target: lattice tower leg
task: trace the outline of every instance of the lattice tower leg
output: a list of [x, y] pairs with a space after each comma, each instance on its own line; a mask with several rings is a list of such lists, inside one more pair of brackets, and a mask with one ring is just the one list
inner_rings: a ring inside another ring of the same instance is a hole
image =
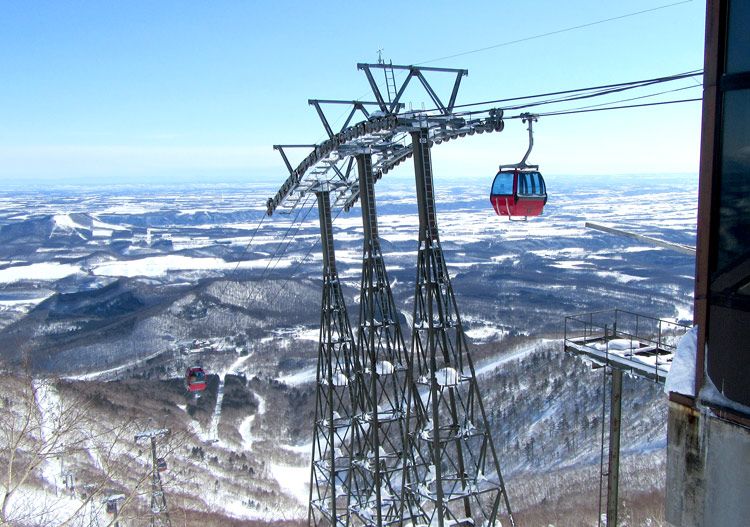
[[351, 474], [353, 430], [353, 418], [357, 411], [357, 398], [355, 392], [355, 372], [362, 370], [356, 362], [357, 356], [342, 291], [335, 264], [329, 192], [316, 192], [319, 210], [323, 256], [323, 287], [316, 387], [316, 404], [311, 471], [310, 504], [307, 523], [314, 525], [347, 526], [350, 519], [349, 509], [351, 494]]
[[514, 522], [471, 357], [469, 353], [438, 235], [433, 187], [429, 137], [426, 128], [412, 133], [420, 229], [411, 348], [414, 364], [414, 387], [420, 394], [409, 408], [409, 419], [416, 420], [416, 430], [409, 434], [409, 450], [413, 458], [407, 467], [413, 474], [406, 489], [428, 519], [427, 524], [442, 527], [453, 525], [493, 526], [502, 517]]
[[158, 526], [171, 527], [171, 521], [169, 515], [166, 498], [164, 494], [159, 471], [157, 465], [156, 442], [156, 437], [150, 437], [151, 444], [152, 462], [152, 485], [151, 508], [152, 513], [149, 524], [153, 527]]
[[357, 158], [364, 233], [364, 246], [357, 348], [363, 368], [358, 376], [358, 395], [362, 412], [356, 421], [353, 472], [353, 511], [364, 525], [379, 526], [398, 524], [401, 520], [402, 510], [406, 420], [407, 391], [410, 387], [410, 373], [405, 344], [383, 259], [379, 241], [375, 201], [371, 154], [359, 154]]

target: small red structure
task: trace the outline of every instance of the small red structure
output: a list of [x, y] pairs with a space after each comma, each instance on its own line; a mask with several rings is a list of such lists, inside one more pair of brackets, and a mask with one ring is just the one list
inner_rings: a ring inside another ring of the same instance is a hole
[[206, 385], [206, 376], [205, 372], [202, 368], [198, 367], [194, 367], [188, 369], [186, 376], [186, 385], [190, 391], [200, 391], [205, 389]]
[[165, 459], [163, 458], [159, 458], [157, 459], [156, 460], [156, 467], [158, 472], [163, 472], [167, 470], [167, 463]]
[[492, 184], [490, 200], [496, 213], [500, 216], [523, 218], [530, 216], [538, 216], [542, 214], [543, 208], [547, 201], [546, 185], [540, 172], [535, 169], [512, 168], [508, 169], [501, 169], [497, 174]]

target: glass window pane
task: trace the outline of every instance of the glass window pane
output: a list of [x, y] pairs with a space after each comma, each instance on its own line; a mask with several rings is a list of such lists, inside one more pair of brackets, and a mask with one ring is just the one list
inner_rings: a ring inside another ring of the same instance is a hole
[[491, 194], [496, 195], [513, 195], [513, 172], [508, 173], [498, 173], [494, 181], [492, 189]]
[[721, 170], [718, 244], [717, 251], [715, 272], [724, 273], [750, 257], [750, 126], [750, 89], [726, 92], [724, 96], [723, 127], [721, 161]]
[[748, 51], [750, 48], [750, 32], [746, 26], [750, 18], [750, 3], [745, 0], [733, 0], [729, 2], [729, 14], [727, 38], [726, 69], [726, 73], [736, 73], [750, 71], [750, 54]]

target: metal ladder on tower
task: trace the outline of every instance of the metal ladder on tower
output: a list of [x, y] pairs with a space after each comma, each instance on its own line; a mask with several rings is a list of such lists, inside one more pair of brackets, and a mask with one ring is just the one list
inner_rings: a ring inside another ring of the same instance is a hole
[[392, 61], [390, 61], [387, 67], [383, 68], [384, 72], [385, 79], [386, 85], [386, 90], [388, 95], [388, 99], [389, 103], [392, 103], [398, 93], [395, 78], [394, 70], [392, 66]]

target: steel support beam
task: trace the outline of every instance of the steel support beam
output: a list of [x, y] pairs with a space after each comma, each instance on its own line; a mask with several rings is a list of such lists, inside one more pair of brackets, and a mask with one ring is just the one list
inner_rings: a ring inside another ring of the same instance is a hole
[[620, 450], [622, 385], [623, 373], [621, 369], [612, 368], [612, 380], [610, 406], [610, 426], [609, 449], [607, 507], [607, 526], [617, 526], [618, 506], [619, 472]]
[[[417, 77], [423, 86], [438, 110], [444, 115], [448, 115], [452, 113], [462, 77], [468, 75], [468, 71], [464, 69], [436, 68], [417, 66], [402, 66], [382, 63], [384, 64], [357, 64], [358, 69], [364, 71], [377, 102], [384, 113], [395, 113], [403, 104], [399, 102], [409, 83], [413, 77]], [[386, 102], [371, 72], [371, 68], [378, 68], [388, 70], [407, 70], [408, 74], [389, 106]], [[444, 105], [423, 74], [423, 72], [431, 72], [452, 73], [457, 76], [450, 96], [448, 106]]]
[[458, 524], [491, 525], [502, 516], [514, 523], [474, 369], [439, 240], [434, 197], [429, 134], [427, 128], [412, 132], [419, 224], [419, 244], [411, 348], [414, 365], [414, 390], [419, 394], [409, 408], [407, 418], [415, 420], [415, 431], [408, 434], [411, 459], [406, 467], [411, 473], [406, 489], [429, 525], [444, 527]]
[[356, 372], [361, 370], [358, 360], [344, 299], [335, 263], [329, 191], [317, 191], [316, 195], [318, 203], [323, 257], [323, 285], [316, 388], [316, 408], [314, 425], [308, 524], [318, 526], [348, 526], [350, 521], [349, 507], [352, 481], [351, 472], [354, 417], [358, 409], [357, 397], [355, 391]]
[[359, 179], [364, 238], [358, 341], [357, 347], [364, 370], [359, 374], [360, 386], [358, 390], [362, 411], [355, 434], [354, 488], [352, 492], [355, 508], [354, 512], [363, 524], [377, 526], [401, 524], [402, 514], [406, 421], [407, 390], [411, 386], [408, 357], [379, 242], [371, 154], [356, 155]]

